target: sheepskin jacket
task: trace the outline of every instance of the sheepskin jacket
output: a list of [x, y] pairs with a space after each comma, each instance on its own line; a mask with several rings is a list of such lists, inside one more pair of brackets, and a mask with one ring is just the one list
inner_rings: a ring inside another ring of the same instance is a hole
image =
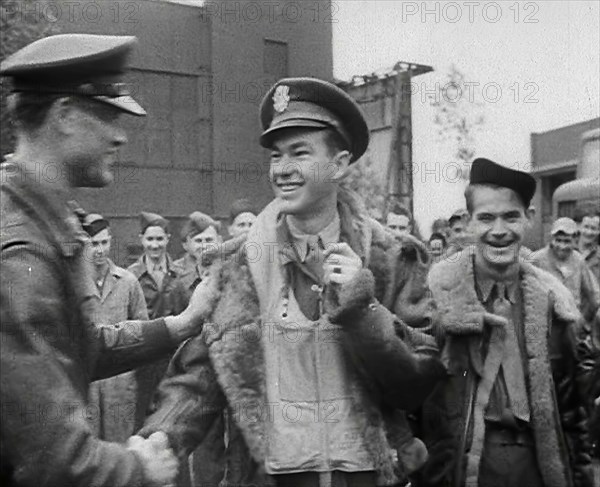
[[[531, 424], [539, 468], [546, 487], [591, 486], [589, 446], [587, 434], [583, 378], [589, 375], [589, 347], [585, 346], [585, 332], [574, 300], [566, 288], [554, 276], [522, 260], [520, 264], [520, 279], [523, 295], [526, 354], [525, 361], [527, 389], [531, 408]], [[462, 487], [465, 482], [465, 457], [476, 435], [485, 435], [474, 428], [471, 413], [479, 379], [482, 375], [485, 358], [481, 356], [480, 346], [484, 325], [484, 309], [478, 298], [475, 288], [473, 255], [470, 251], [457, 260], [440, 262], [431, 268], [429, 280], [440, 314], [440, 328], [437, 334], [443, 360], [450, 374], [449, 378], [439, 386], [426, 404], [424, 415], [423, 434], [430, 456], [422, 472], [419, 486]]]
[[[413, 410], [419, 407], [447, 372], [437, 357], [435, 340], [408, 324], [429, 329], [436, 309], [425, 281], [428, 268], [426, 251], [420, 242], [408, 237], [400, 243], [379, 224], [368, 217], [362, 206], [348, 193], [341, 193], [337, 203], [341, 226], [340, 237], [363, 259], [364, 269], [340, 294], [325, 296], [325, 311], [332, 322], [343, 326], [342, 344], [347, 355], [349, 367], [355, 367], [370, 394], [373, 418], [384, 416], [386, 431], [373, 427], [364, 432], [378, 475], [378, 485], [391, 485], [404, 475], [393, 454], [393, 448], [409, 433], [400, 409]], [[245, 244], [237, 251], [227, 250], [228, 255], [213, 264], [209, 275], [200, 285], [205, 293], [220, 293], [210, 323], [205, 324], [202, 334], [182, 345], [171, 362], [167, 375], [159, 387], [157, 409], [148, 419], [140, 434], [147, 435], [159, 430], [168, 433], [171, 444], [180, 455], [188, 455], [206, 434], [215, 418], [223, 409], [227, 409], [230, 422], [225, 485], [271, 485], [274, 479], [263, 472], [268, 442], [266, 422], [269, 416], [265, 387], [265, 361], [261, 341], [260, 288], [264, 289], [269, 280], [250, 270], [249, 262], [260, 239], [260, 230], [275, 226], [279, 214], [276, 203], [272, 203], [259, 216]], [[272, 264], [281, 265], [276, 252]]]

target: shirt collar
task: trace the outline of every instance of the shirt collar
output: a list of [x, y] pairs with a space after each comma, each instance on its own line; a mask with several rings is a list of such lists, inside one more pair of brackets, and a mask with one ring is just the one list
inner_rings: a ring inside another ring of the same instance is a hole
[[159, 264], [155, 264], [147, 259], [146, 256], [143, 257], [144, 263], [146, 267], [147, 271], [152, 272], [159, 271], [165, 273], [167, 272], [167, 259], [165, 254], [158, 263]]
[[[288, 238], [283, 240], [283, 243], [291, 243], [294, 250], [299, 261], [304, 262], [307, 257], [309, 244], [317, 241], [324, 250], [329, 244], [338, 243], [340, 239], [340, 219], [337, 210], [331, 222], [319, 232], [314, 235], [304, 233], [297, 228], [290, 219], [283, 217], [279, 225], [285, 225]], [[289, 251], [282, 254], [289, 259]]]
[[[492, 291], [497, 282], [490, 276], [480, 271], [481, 272], [475, 272], [475, 279], [477, 288], [479, 295], [484, 303], [490, 299]], [[514, 305], [517, 301], [517, 295], [519, 283], [518, 277], [509, 281], [504, 281], [500, 282], [506, 287], [506, 298]]]

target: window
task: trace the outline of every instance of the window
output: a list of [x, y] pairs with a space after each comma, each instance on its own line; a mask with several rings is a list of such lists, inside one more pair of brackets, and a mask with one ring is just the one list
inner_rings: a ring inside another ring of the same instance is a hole
[[285, 42], [265, 39], [264, 44], [264, 73], [277, 79], [283, 78], [288, 76], [288, 44]]

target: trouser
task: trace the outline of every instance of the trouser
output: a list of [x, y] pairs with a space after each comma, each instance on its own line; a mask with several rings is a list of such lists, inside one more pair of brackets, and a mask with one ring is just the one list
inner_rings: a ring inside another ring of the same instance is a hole
[[274, 476], [277, 483], [277, 487], [376, 487], [376, 476], [374, 472], [362, 472], [350, 473], [338, 471], [323, 473], [312, 472], [278, 475]]
[[521, 431], [491, 425], [487, 422], [486, 427], [484, 446], [479, 472], [479, 487], [544, 487], [537, 461], [534, 442], [531, 430]]

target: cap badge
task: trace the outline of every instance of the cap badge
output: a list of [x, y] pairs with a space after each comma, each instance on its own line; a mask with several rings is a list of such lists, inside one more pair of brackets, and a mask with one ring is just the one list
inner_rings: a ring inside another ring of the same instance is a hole
[[286, 110], [288, 106], [290, 99], [289, 93], [290, 89], [288, 85], [278, 85], [273, 96], [274, 108], [277, 112], [282, 112]]

